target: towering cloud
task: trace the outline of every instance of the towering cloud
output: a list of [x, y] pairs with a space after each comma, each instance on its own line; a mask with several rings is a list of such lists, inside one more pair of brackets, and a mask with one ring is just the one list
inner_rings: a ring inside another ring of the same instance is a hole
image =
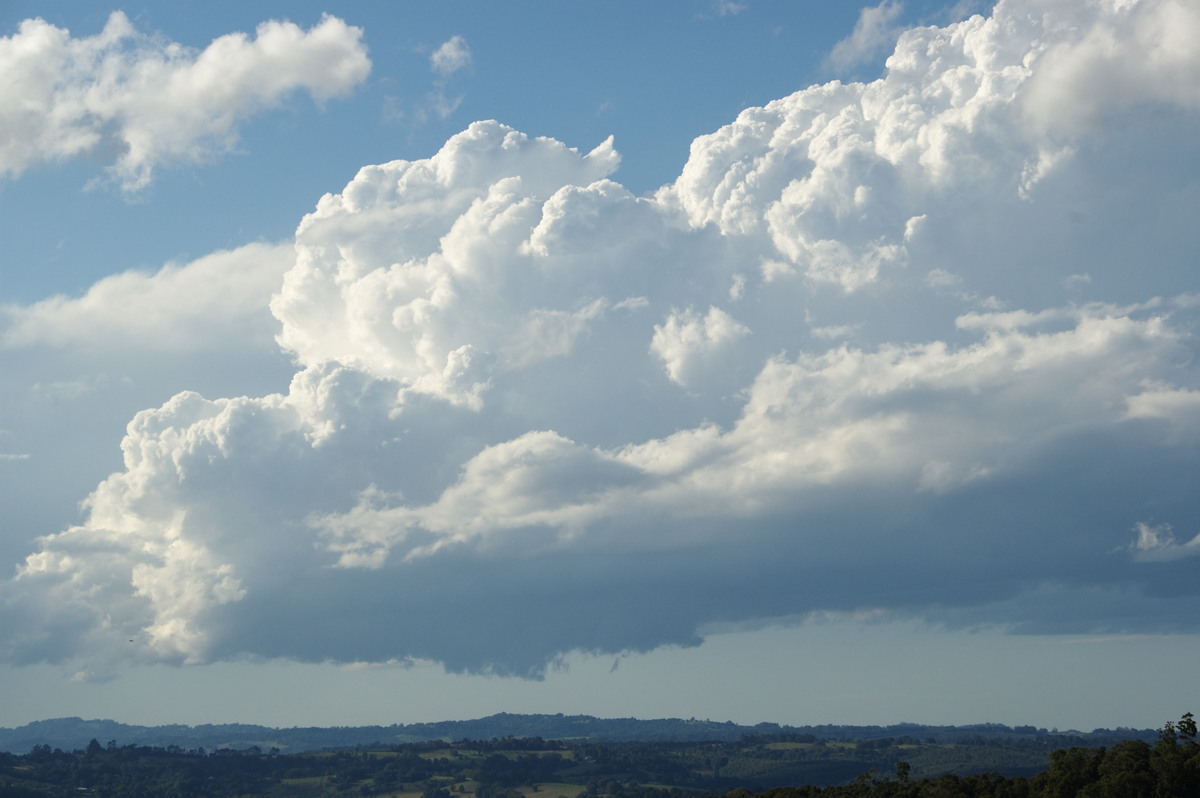
[[[640, 650], [696, 642], [710, 625], [861, 608], [917, 615], [951, 624], [998, 623], [1017, 630], [1197, 629], [1200, 614], [1188, 568], [1200, 512], [1188, 475], [1198, 467], [1196, 296], [1186, 293], [1200, 192], [1193, 177], [1167, 163], [1198, 156], [1193, 96], [1177, 87], [1200, 85], [1200, 46], [1175, 34], [1197, 14], [1188, 4], [1152, 0], [1079, 4], [1018, 0], [949, 26], [904, 32], [882, 78], [869, 84], [822, 84], [741, 114], [731, 125], [697, 140], [677, 182], [639, 198], [612, 181], [619, 158], [608, 141], [585, 154], [487, 121], [472, 125], [428, 159], [368, 166], [300, 223], [293, 264], [270, 306], [298, 370], [286, 394], [219, 399], [184, 392], [129, 423], [123, 467], [94, 491], [85, 523], [45, 537], [4, 591], [5, 656], [20, 661], [110, 656], [198, 662], [247, 654], [339, 661], [431, 657], [452, 668], [536, 674], [563, 652]], [[1087, 80], [1093, 66], [1122, 73], [1119, 83]]]
[[15, 175], [32, 165], [86, 155], [112, 162], [109, 170], [127, 191], [147, 185], [156, 167], [175, 161], [193, 162], [234, 142], [238, 122], [302, 88], [320, 101], [347, 92], [365, 79], [371, 67], [359, 30], [328, 16], [307, 32], [290, 22], [263, 22], [252, 39], [240, 33], [222, 36], [200, 52], [138, 32], [123, 13], [114, 11], [101, 33], [81, 39], [38, 18], [23, 22], [17, 34], [0, 40], [0, 119], [0, 176]]

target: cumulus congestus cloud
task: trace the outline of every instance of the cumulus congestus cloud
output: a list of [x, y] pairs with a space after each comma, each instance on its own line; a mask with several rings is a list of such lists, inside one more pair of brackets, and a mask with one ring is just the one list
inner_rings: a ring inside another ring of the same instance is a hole
[[[902, 33], [883, 77], [869, 84], [822, 84], [741, 114], [731, 125], [695, 141], [679, 180], [647, 197], [634, 196], [613, 180], [620, 160], [610, 140], [585, 153], [490, 122], [475, 123], [430, 158], [369, 166], [299, 223], [292, 264], [270, 305], [298, 371], [285, 394], [217, 399], [186, 392], [134, 418], [122, 445], [126, 464], [91, 494], [85, 523], [45, 537], [4, 589], [5, 656], [14, 661], [125, 657], [191, 662], [250, 655], [345, 661], [430, 658], [455, 668], [535, 675], [568, 650], [611, 652], [696, 643], [710, 626], [836, 610], [880, 610], [960, 625], [993, 623], [1024, 631], [1196, 630], [1190, 556], [1200, 513], [1188, 476], [1197, 470], [1196, 297], [1187, 293], [1197, 180], [1171, 164], [1196, 156], [1195, 96], [1177, 87], [1200, 85], [1200, 47], [1175, 35], [1199, 14], [1184, 2], [1047, 3], [1002, 1], [990, 16]], [[1121, 73], [1120, 82], [1088, 80], [1097, 67]]]

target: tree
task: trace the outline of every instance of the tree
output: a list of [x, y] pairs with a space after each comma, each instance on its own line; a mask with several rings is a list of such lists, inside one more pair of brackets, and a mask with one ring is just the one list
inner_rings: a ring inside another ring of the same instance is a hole
[[1197, 735], [1197, 725], [1191, 712], [1187, 712], [1181, 718], [1177, 726], [1178, 736], [1186, 742], [1195, 743]]
[[1105, 750], [1074, 747], [1067, 750], [1060, 749], [1052, 752], [1050, 765], [1047, 771], [1042, 775], [1046, 789], [1044, 794], [1050, 798], [1076, 798], [1082, 789], [1098, 780], [1099, 774], [1099, 766], [1104, 757]]
[[1151, 747], [1143, 741], [1129, 740], [1117, 744], [1108, 750], [1098, 767], [1099, 780], [1081, 791], [1080, 795], [1089, 798], [1150, 798], [1154, 795], [1155, 775], [1150, 765]]
[[1183, 715], [1177, 724], [1168, 722], [1160, 732], [1160, 738], [1150, 754], [1150, 765], [1155, 774], [1157, 795], [1167, 796], [1200, 794], [1200, 745], [1196, 741], [1197, 728], [1191, 712]]

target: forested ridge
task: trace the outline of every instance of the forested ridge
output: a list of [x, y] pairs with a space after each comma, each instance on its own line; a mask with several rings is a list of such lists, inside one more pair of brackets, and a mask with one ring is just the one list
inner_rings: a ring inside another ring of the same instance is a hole
[[389, 796], [393, 798], [703, 798], [807, 798], [814, 796], [881, 798], [1001, 796], [1017, 798], [1184, 798], [1200, 795], [1200, 747], [1192, 714], [1162, 728], [1153, 742], [1134, 738], [1106, 746], [1039, 749], [1037, 739], [999, 738], [946, 742], [904, 736], [853, 740], [794, 733], [750, 735], [734, 742], [585, 742], [509, 737], [487, 740], [434, 741], [288, 754], [255, 746], [241, 750], [143, 746], [91, 740], [84, 748], [67, 751], [40, 744], [25, 754], [0, 753], [0, 797], [17, 798], [75, 795], [118, 796]]
[[277, 748], [286, 753], [373, 744], [397, 744], [421, 741], [536, 737], [584, 742], [736, 742], [746, 737], [779, 734], [804, 735], [823, 740], [873, 740], [908, 737], [928, 741], [971, 744], [981, 740], [1026, 742], [1047, 752], [1059, 747], [1110, 745], [1125, 739], [1156, 740], [1157, 730], [1124, 728], [1061, 732], [1028, 726], [1009, 726], [991, 723], [960, 726], [935, 726], [906, 723], [883, 726], [823, 725], [795, 727], [763, 722], [752, 726], [708, 720], [671, 718], [657, 719], [601, 718], [585, 715], [500, 713], [476, 719], [378, 726], [310, 727], [279, 728], [248, 724], [226, 724], [139, 726], [104, 720], [65, 718], [38, 721], [15, 728], [0, 728], [0, 752], [25, 753], [37, 744], [68, 750], [85, 747], [90, 739], [164, 748]]

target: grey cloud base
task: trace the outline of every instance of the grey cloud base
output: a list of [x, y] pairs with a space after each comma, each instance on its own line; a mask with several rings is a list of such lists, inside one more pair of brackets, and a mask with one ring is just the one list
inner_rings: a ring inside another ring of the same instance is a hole
[[[12, 662], [141, 659], [191, 663], [248, 656], [342, 661], [437, 660], [451, 669], [537, 675], [562, 655], [697, 644], [711, 627], [842, 611], [1029, 632], [1197, 631], [1194, 543], [1200, 512], [1191, 478], [1200, 467], [1200, 376], [1196, 364], [1193, 227], [1200, 200], [1196, 175], [1166, 164], [1196, 162], [1195, 99], [1170, 81], [1200, 85], [1200, 47], [1166, 47], [1180, 18], [1200, 24], [1197, 10], [1179, 2], [1095, 3], [1078, 8], [1032, 1], [999, 3], [991, 17], [905, 32], [880, 81], [809, 87], [697, 140], [678, 182], [637, 198], [611, 179], [620, 161], [610, 141], [586, 154], [488, 122], [475, 123], [429, 159], [369, 166], [299, 224], [293, 262], [270, 305], [297, 371], [286, 394], [211, 400], [187, 391], [133, 419], [123, 444], [124, 468], [95, 489], [83, 524], [46, 537], [2, 591], [5, 656]], [[1087, 82], [1083, 69], [1125, 69], [1120, 84]]]

